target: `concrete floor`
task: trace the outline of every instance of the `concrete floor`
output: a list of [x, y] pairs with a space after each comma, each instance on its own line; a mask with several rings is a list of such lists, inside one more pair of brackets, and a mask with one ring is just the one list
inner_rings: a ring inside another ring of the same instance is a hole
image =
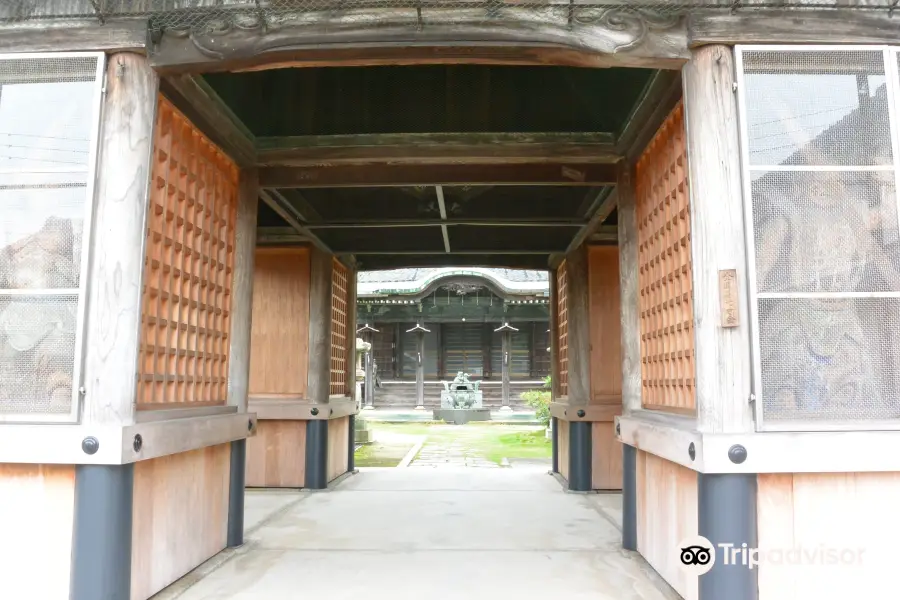
[[243, 548], [226, 551], [156, 596], [153, 600], [294, 600], [299, 598], [421, 600], [479, 599], [658, 600], [679, 598], [638, 555], [620, 550], [621, 501], [619, 495], [565, 494], [556, 480], [539, 467], [531, 469], [365, 469], [326, 492], [248, 492], [246, 506], [247, 538]]

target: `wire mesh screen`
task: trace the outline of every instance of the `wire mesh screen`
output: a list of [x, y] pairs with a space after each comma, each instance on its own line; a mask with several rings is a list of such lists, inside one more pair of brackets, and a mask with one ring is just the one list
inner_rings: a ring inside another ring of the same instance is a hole
[[0, 420], [67, 420], [76, 418], [80, 355], [80, 332], [84, 303], [84, 241], [92, 203], [89, 198], [100, 96], [98, 74], [102, 66], [98, 54], [24, 58], [0, 56]]
[[678, 412], [692, 412], [696, 409], [695, 381], [690, 214], [687, 155], [683, 104], [679, 103], [661, 126], [637, 162], [635, 191], [638, 231], [638, 259], [639, 267], [642, 373], [642, 403], [645, 408]]
[[226, 400], [238, 176], [237, 166], [195, 128], [193, 124], [164, 98], [159, 96], [152, 165], [143, 293], [141, 357], [139, 368], [138, 408], [143, 410], [180, 404], [196, 406], [224, 404]]
[[348, 269], [336, 259], [333, 263], [332, 278], [331, 309], [331, 332], [330, 389], [330, 395], [344, 395], [348, 394], [347, 359], [348, 335]]
[[898, 353], [893, 346], [900, 331], [900, 242], [896, 193], [897, 163], [897, 74], [893, 52], [881, 49], [827, 48], [766, 49], [749, 47], [739, 50], [743, 84], [740, 88], [748, 222], [752, 223], [753, 271], [757, 413], [762, 428], [801, 429], [874, 426], [900, 418]]

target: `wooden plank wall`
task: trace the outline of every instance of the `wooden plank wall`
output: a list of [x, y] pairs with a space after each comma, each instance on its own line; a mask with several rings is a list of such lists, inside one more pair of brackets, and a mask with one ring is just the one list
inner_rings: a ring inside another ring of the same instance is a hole
[[307, 393], [308, 375], [310, 254], [308, 248], [257, 248], [253, 292], [249, 395], [283, 396], [296, 399], [304, 399]]
[[679, 103], [663, 124], [637, 163], [635, 195], [638, 231], [642, 374], [642, 396], [644, 408], [687, 414], [696, 414], [692, 290], [689, 193], [683, 104]]
[[192, 451], [139, 462], [134, 467], [132, 574], [132, 600], [145, 600], [225, 548], [226, 544], [229, 498], [230, 464], [230, 444], [221, 444]]
[[349, 416], [330, 420], [328, 424], [328, 472], [327, 476], [329, 482], [333, 480], [347, 472], [348, 463], [349, 439], [348, 441], [349, 429]]
[[637, 513], [637, 541], [638, 551], [659, 574], [686, 600], [698, 600], [698, 577], [688, 577], [680, 567], [677, 550], [678, 544], [698, 534], [698, 515], [697, 472], [644, 451], [637, 451], [636, 469]]
[[568, 468], [569, 470], [569, 422], [561, 419], [557, 419], [556, 423], [558, 427], [558, 438], [557, 442], [558, 452], [558, 471], [561, 476], [568, 481], [569, 477]]
[[826, 474], [758, 474], [758, 545], [761, 550], [797, 550], [807, 553], [819, 551], [823, 553], [849, 550], [848, 561], [859, 548], [864, 550], [857, 564], [830, 564], [825, 560], [813, 565], [769, 564], [759, 567], [759, 600], [793, 600], [801, 598], [876, 598], [896, 595], [896, 574], [897, 543], [900, 538], [900, 518], [896, 515], [900, 501], [900, 473], [830, 473]]
[[[590, 246], [588, 250], [588, 264], [590, 323], [591, 404], [614, 406], [621, 412], [622, 400], [622, 369], [619, 258], [618, 246]], [[593, 422], [592, 429], [592, 485], [594, 489], [611, 490], [622, 489], [622, 449], [615, 436], [614, 421]]]
[[142, 308], [141, 357], [139, 364], [138, 409], [166, 408], [174, 404], [191, 406], [220, 405], [226, 403], [231, 299], [239, 170], [234, 163], [165, 98], [159, 96], [154, 138]]
[[5, 542], [0, 547], [1, 597], [26, 598], [53, 600], [69, 599], [70, 574], [74, 509], [75, 468], [71, 466], [11, 464], [0, 464], [0, 531]]
[[306, 421], [290, 420], [259, 420], [257, 426], [257, 435], [247, 438], [247, 460], [245, 474], [245, 487], [302, 488], [305, 484]]

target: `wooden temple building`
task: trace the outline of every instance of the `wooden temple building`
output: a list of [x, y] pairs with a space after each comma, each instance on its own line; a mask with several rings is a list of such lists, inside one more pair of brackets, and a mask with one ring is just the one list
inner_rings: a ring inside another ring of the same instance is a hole
[[[521, 406], [520, 392], [544, 386], [543, 379], [550, 375], [549, 280], [547, 271], [447, 267], [426, 269], [402, 269], [359, 273], [357, 283], [357, 318], [360, 337], [372, 344], [372, 356], [379, 384], [373, 390], [376, 395], [366, 406], [399, 408], [432, 407], [439, 404], [443, 381], [451, 381], [460, 371], [481, 382], [485, 407], [499, 408]], [[420, 322], [426, 331], [422, 331], [422, 385], [417, 387], [419, 343], [416, 327]], [[420, 389], [424, 397], [416, 396]]]
[[[146, 600], [215, 554], [243, 543], [244, 487], [326, 488], [354, 471], [352, 431], [359, 408], [352, 397], [356, 332], [368, 323], [402, 347], [406, 324], [450, 337], [463, 321], [443, 321], [416, 303], [380, 309], [357, 275], [399, 269], [519, 269], [546, 272], [547, 288], [526, 306], [486, 282], [485, 297], [504, 299], [509, 320], [488, 311], [478, 323], [534, 324], [528, 378], [549, 372], [553, 380], [554, 474], [568, 491], [622, 490], [622, 549], [636, 552], [686, 600], [793, 600], [891, 596], [900, 528], [900, 352], [900, 234], [897, 187], [900, 174], [900, 20], [895, 0], [506, 1], [202, 0], [15, 0], [0, 3], [0, 532], [0, 596], [49, 600]], [[865, 551], [865, 564], [734, 564], [733, 549]], [[416, 368], [438, 376], [458, 369], [495, 375], [492, 349], [456, 354], [450, 344]], [[702, 576], [683, 568], [680, 544], [699, 535], [715, 546], [716, 562]], [[405, 351], [379, 366], [401, 381], [407, 374]], [[541, 321], [549, 319], [549, 359], [538, 357]]]

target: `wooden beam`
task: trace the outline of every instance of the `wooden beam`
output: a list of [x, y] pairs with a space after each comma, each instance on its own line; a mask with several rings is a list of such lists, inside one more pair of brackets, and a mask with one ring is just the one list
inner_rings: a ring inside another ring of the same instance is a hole
[[440, 255], [446, 254], [458, 256], [479, 255], [505, 255], [509, 256], [518, 255], [548, 255], [558, 250], [526, 250], [502, 249], [500, 250], [454, 250], [448, 253], [444, 250], [404, 250], [400, 251], [380, 250], [352, 251], [346, 251], [345, 253], [359, 256], [376, 255], [382, 256], [391, 255], [395, 256]]
[[424, 219], [368, 220], [364, 221], [354, 220], [334, 220], [316, 223], [306, 223], [305, 228], [310, 230], [327, 229], [362, 228], [408, 228], [446, 226], [460, 226], [513, 227], [565, 227], [580, 228], [588, 222], [582, 219], [539, 218], [519, 218], [511, 220], [504, 220], [485, 218], [462, 219], [430, 220]]
[[701, 11], [688, 16], [688, 41], [690, 48], [711, 44], [801, 44], [805, 43], [828, 44], [896, 44], [900, 36], [900, 19], [891, 16], [888, 10], [872, 11], [848, 8], [844, 9], [791, 11], [787, 10], [767, 9], [740, 11], [735, 13], [716, 11]]
[[310, 239], [306, 236], [301, 234], [293, 227], [258, 227], [256, 236], [257, 244], [279, 244], [283, 243], [290, 244], [309, 243]]
[[697, 411], [697, 429], [711, 433], [752, 432], [755, 428], [750, 402], [751, 382], [751, 343], [747, 293], [739, 292], [735, 302], [740, 326], [723, 328], [721, 324], [719, 277], [723, 270], [737, 270], [737, 282], [747, 282], [747, 256], [745, 247], [741, 168], [733, 51], [729, 46], [713, 45], [694, 50], [694, 59], [684, 70], [686, 135], [689, 179], [691, 187], [691, 247], [693, 290]]
[[310, 254], [310, 266], [308, 354], [308, 371], [307, 394], [311, 402], [320, 404], [329, 402], [330, 392], [332, 311], [331, 313], [333, 255], [314, 247]]
[[322, 251], [327, 253], [332, 254], [331, 249], [307, 229], [304, 226], [293, 212], [293, 209], [284, 197], [275, 190], [268, 190], [260, 188], [259, 193], [260, 197], [266, 204], [292, 227], [297, 233], [305, 238]]
[[616, 152], [630, 161], [635, 161], [640, 155], [682, 96], [682, 88], [681, 73], [677, 71], [659, 71], [651, 78], [633, 109], [617, 138]]
[[618, 228], [615, 224], [610, 226], [601, 226], [587, 239], [592, 243], [618, 243], [619, 239]]
[[260, 169], [260, 186], [268, 188], [358, 187], [362, 186], [381, 187], [421, 185], [561, 185], [590, 186], [615, 184], [616, 167], [612, 164], [567, 164], [467, 165], [450, 164], [440, 165], [406, 165], [291, 167], [269, 167]]
[[619, 159], [613, 134], [608, 133], [425, 133], [413, 134], [345, 135], [272, 138], [257, 138], [256, 143], [257, 158], [259, 166], [302, 166], [358, 164], [472, 164], [563, 163], [568, 162], [593, 163], [613, 163]]
[[378, 255], [364, 256], [360, 257], [359, 266], [360, 270], [376, 270], [421, 267], [456, 267], [462, 265], [474, 267], [489, 267], [538, 270], [546, 268], [547, 261], [546, 256], [536, 255], [516, 255], [504, 254], [488, 255], [484, 254], [474, 255], [463, 255], [442, 253], [436, 254]]
[[164, 78], [159, 85], [164, 95], [206, 135], [234, 159], [239, 166], [250, 167], [256, 164], [255, 140], [253, 135], [209, 85], [199, 76], [182, 75]]
[[627, 414], [631, 411], [641, 410], [642, 404], [641, 398], [642, 382], [641, 343], [639, 294], [638, 231], [636, 208], [634, 166], [628, 163], [621, 164], [617, 191], [619, 197], [617, 227], [619, 255], [621, 333], [622, 357], [622, 393], [623, 411]]
[[150, 44], [146, 19], [117, 19], [106, 21], [102, 26], [95, 20], [38, 20], [29, 22], [7, 23], [0, 27], [0, 53], [18, 53], [103, 51], [107, 53], [128, 52], [144, 54]]
[[598, 205], [593, 215], [588, 222], [583, 225], [573, 238], [567, 249], [567, 254], [572, 252], [590, 238], [594, 232], [598, 230], [603, 222], [607, 219], [616, 207], [617, 199], [617, 195], [614, 188], [602, 188], [597, 197]]
[[447, 214], [443, 190], [442, 186], [439, 185], [435, 187], [441, 221], [441, 230], [445, 251], [449, 254], [451, 250], [448, 231], [446, 224], [442, 223], [447, 220]]

